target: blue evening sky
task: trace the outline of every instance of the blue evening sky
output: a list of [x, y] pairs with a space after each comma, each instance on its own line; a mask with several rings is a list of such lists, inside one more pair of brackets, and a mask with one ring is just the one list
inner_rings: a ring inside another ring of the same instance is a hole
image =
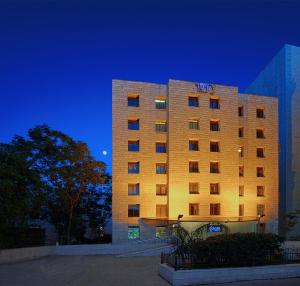
[[[164, 83], [170, 78], [203, 82], [237, 85], [242, 91], [285, 43], [300, 45], [300, 1], [258, 0], [227, 0], [143, 1], [59, 0], [0, 0], [0, 142], [9, 142], [14, 134], [25, 135], [28, 129], [38, 124], [47, 124], [51, 127], [62, 131], [77, 139], [87, 142], [96, 158], [101, 159], [111, 166], [111, 82], [113, 78]], [[108, 156], [102, 156], [102, 150], [108, 150]]]

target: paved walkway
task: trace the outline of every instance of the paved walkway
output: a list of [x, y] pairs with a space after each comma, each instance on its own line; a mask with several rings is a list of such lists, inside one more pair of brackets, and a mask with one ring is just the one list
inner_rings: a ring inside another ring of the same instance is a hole
[[[159, 259], [158, 257], [127, 257], [123, 258], [111, 256], [52, 256], [45, 258], [17, 263], [0, 265], [0, 285], [3, 286], [94, 286], [117, 286], [122, 285], [127, 286], [146, 286], [150, 285], [157, 286], [163, 286], [170, 285], [157, 275]], [[227, 286], [285, 286], [300, 286], [300, 278], [296, 279], [269, 280], [233, 283], [217, 284]]]

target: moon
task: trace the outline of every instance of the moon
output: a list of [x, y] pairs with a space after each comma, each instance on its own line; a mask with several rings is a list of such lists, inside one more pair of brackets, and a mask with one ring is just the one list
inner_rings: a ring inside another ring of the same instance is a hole
[[107, 151], [105, 150], [103, 150], [102, 153], [105, 157], [107, 155]]

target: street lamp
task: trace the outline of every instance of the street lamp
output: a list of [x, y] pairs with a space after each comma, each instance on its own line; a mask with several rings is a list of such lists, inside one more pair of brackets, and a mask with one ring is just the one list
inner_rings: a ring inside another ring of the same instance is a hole
[[183, 216], [182, 214], [179, 214], [177, 220], [177, 249], [178, 251], [179, 243], [179, 234], [180, 220]]

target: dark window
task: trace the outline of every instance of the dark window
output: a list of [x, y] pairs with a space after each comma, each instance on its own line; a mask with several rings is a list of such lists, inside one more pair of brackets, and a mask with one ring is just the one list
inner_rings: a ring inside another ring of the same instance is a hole
[[139, 130], [139, 119], [129, 119], [128, 122], [128, 130]]
[[211, 183], [210, 186], [210, 194], [217, 195], [221, 194], [220, 193], [220, 190], [219, 183]]
[[244, 216], [244, 204], [240, 204], [239, 207], [239, 216]]
[[199, 151], [199, 146], [198, 142], [199, 144], [198, 140], [189, 140], [189, 151]]
[[243, 110], [243, 106], [239, 106], [238, 109], [238, 113], [239, 117], [243, 117], [244, 111]]
[[261, 129], [257, 129], [256, 132], [256, 138], [262, 139], [265, 138], [264, 135], [264, 131]]
[[156, 132], [166, 132], [167, 130], [167, 126], [166, 122], [160, 121], [162, 122], [156, 122], [155, 124], [155, 128]]
[[211, 141], [210, 144], [210, 152], [220, 152], [219, 143], [220, 142], [215, 141]]
[[240, 197], [244, 196], [244, 187], [245, 186], [241, 185], [239, 187], [239, 196], [242, 196]]
[[128, 95], [128, 106], [135, 107], [139, 107], [139, 96], [137, 95]]
[[211, 120], [210, 123], [210, 130], [213, 131], [220, 131], [219, 121], [217, 121]]
[[128, 195], [131, 196], [135, 196], [139, 195], [139, 184], [128, 184]]
[[167, 194], [167, 185], [165, 184], [156, 184], [156, 195], [162, 196], [166, 196]]
[[137, 152], [139, 151], [139, 140], [129, 140], [128, 143], [128, 151]]
[[239, 133], [238, 133], [240, 138], [244, 137], [244, 133], [243, 128], [239, 128]]
[[199, 102], [198, 97], [190, 96], [188, 98], [188, 106], [193, 107], [197, 107], [199, 106]]
[[261, 108], [257, 108], [256, 111], [256, 117], [259, 118], [265, 118], [264, 111], [265, 110]]
[[264, 177], [264, 168], [262, 167], [257, 167], [257, 177]]
[[190, 119], [189, 122], [189, 129], [194, 129], [198, 130], [199, 128], [199, 121], [195, 119]]
[[210, 108], [213, 109], [219, 109], [220, 107], [219, 103], [219, 99], [210, 98]]
[[140, 205], [138, 204], [134, 204], [132, 205], [128, 205], [128, 217], [139, 217], [140, 215]]
[[257, 186], [257, 196], [259, 197], [263, 197], [264, 195], [264, 186]]
[[166, 146], [166, 143], [162, 142], [156, 142], [156, 152], [159, 153], [166, 153], [166, 148], [167, 150]]
[[260, 158], [264, 158], [264, 148], [257, 148], [257, 157]]
[[239, 176], [242, 177], [244, 176], [244, 166], [239, 166]]
[[210, 162], [210, 173], [220, 173], [219, 166], [219, 162]]
[[211, 204], [210, 205], [210, 215], [220, 215], [220, 203], [213, 203]]
[[197, 183], [189, 183], [189, 193], [192, 194], [199, 194], [199, 184]]
[[166, 109], [166, 100], [164, 99], [156, 99], [155, 102], [155, 108], [158, 109]]
[[129, 162], [128, 165], [128, 173], [133, 174], [135, 173], [136, 174], [140, 173], [139, 172], [139, 162]]
[[168, 217], [167, 206], [168, 205], [156, 205], [156, 217], [164, 217], [162, 218]]
[[167, 172], [167, 168], [165, 163], [157, 163], [156, 166], [156, 174], [166, 174]]
[[190, 161], [189, 164], [189, 172], [192, 173], [198, 173], [199, 171], [198, 162], [192, 161]]
[[264, 215], [265, 215], [265, 205], [262, 204], [258, 204], [257, 207], [257, 215], [261, 216]]
[[199, 214], [199, 204], [189, 204], [189, 215], [192, 216], [198, 216]]

